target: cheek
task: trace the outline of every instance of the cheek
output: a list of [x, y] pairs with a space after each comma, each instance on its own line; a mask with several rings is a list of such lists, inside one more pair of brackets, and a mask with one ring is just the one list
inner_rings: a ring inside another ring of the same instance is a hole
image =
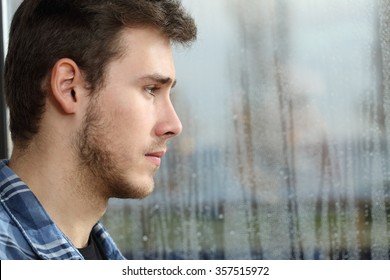
[[[126, 92], [122, 90], [116, 90], [115, 93], [108, 96], [103, 104], [105, 104], [104, 109], [109, 125], [109, 130], [114, 138], [113, 141], [120, 139], [124, 141], [132, 141], [128, 138], [136, 138], [142, 135], [151, 135], [156, 122], [156, 114], [154, 109], [155, 107], [152, 100], [146, 98], [141, 94], [134, 91]], [[145, 138], [141, 141], [147, 141]]]
[[112, 140], [126, 146], [143, 146], [151, 141], [150, 138], [153, 133], [155, 125], [155, 115], [152, 111], [152, 109], [144, 104], [130, 104], [133, 106], [126, 106], [122, 104], [117, 107], [111, 116], [110, 127], [110, 131], [113, 138]]
[[140, 132], [146, 128], [151, 121], [150, 116], [148, 114], [146, 109], [142, 111], [142, 107], [138, 107], [133, 105], [134, 106], [122, 106], [118, 107], [113, 116], [114, 125], [117, 126], [119, 130], [124, 130], [134, 132]]

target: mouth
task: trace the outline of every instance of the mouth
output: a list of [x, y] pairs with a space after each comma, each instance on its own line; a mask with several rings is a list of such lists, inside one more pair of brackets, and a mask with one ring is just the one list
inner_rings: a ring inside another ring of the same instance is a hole
[[153, 152], [145, 154], [146, 159], [150, 162], [158, 167], [161, 165], [161, 158], [165, 155], [166, 151], [155, 151], [157, 152]]

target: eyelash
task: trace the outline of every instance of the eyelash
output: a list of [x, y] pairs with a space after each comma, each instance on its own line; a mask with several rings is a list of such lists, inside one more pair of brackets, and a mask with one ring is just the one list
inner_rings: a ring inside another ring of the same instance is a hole
[[153, 97], [156, 96], [155, 91], [159, 90], [160, 88], [160, 87], [153, 85], [154, 86], [149, 86], [145, 87], [145, 91], [149, 94], [153, 96]]

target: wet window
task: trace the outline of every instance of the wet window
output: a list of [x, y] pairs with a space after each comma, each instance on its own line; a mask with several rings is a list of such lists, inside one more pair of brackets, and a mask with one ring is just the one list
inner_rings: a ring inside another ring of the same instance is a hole
[[389, 259], [390, 225], [390, 5], [385, 1], [360, 0], [354, 1], [319, 0], [286, 1], [234, 0], [182, 0], [183, 4], [190, 10], [199, 25], [199, 39], [190, 49], [175, 47], [177, 85], [171, 95], [184, 127], [182, 134], [171, 142], [169, 150], [157, 175], [154, 194], [143, 200], [112, 200], [103, 221], [125, 256], [131, 259]]

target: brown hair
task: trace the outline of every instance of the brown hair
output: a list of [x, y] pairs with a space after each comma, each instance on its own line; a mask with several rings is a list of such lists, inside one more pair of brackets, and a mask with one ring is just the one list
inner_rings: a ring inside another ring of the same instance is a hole
[[74, 60], [80, 68], [92, 92], [103, 86], [105, 69], [108, 63], [121, 55], [119, 40], [121, 30], [125, 27], [136, 27], [150, 25], [160, 29], [173, 42], [184, 44], [189, 43], [196, 39], [196, 27], [194, 21], [183, 8], [179, 0], [24, 0], [16, 12], [12, 21], [9, 38], [8, 52], [5, 64], [5, 89], [6, 99], [10, 112], [10, 128], [13, 141], [17, 144], [25, 146], [39, 130], [39, 125], [44, 109], [47, 94], [43, 85], [45, 78], [49, 75], [54, 64], [61, 58], [69, 58]]

